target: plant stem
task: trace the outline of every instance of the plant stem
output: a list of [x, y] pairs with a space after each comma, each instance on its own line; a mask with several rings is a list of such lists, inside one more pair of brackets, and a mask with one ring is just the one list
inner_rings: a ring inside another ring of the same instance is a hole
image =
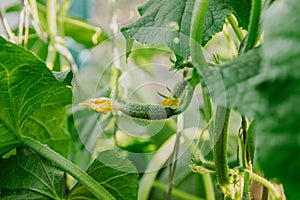
[[[202, 41], [202, 28], [204, 23], [206, 12], [209, 2], [209, 0], [196, 0], [194, 6], [192, 21], [191, 36], [190, 44], [191, 50], [192, 63], [195, 67], [199, 75], [201, 74], [201, 69], [206, 68], [208, 68], [208, 65], [204, 57], [201, 45]], [[205, 174], [207, 175], [203, 175], [204, 187], [205, 185], [206, 199], [211, 200], [215, 199], [213, 186], [211, 178], [209, 174]], [[211, 120], [212, 116], [212, 106], [211, 101], [208, 95], [209, 94], [204, 93], [202, 94], [204, 105], [204, 112], [206, 120], [209, 124], [209, 120]], [[209, 126], [209, 132], [211, 140], [213, 139], [213, 124]]]
[[[101, 28], [97, 27], [81, 21], [76, 19], [74, 19], [64, 15], [62, 15], [61, 18], [62, 24], [64, 23], [68, 23], [73, 25], [80, 26], [83, 28], [90, 29], [94, 31], [95, 32], [92, 37], [92, 41], [95, 45], [96, 44], [98, 43], [97, 38], [98, 40], [98, 35], [99, 37], [102, 33], [102, 32]], [[112, 37], [112, 41], [114, 40]]]
[[1, 9], [0, 12], [0, 17], [4, 31], [6, 35], [9, 40], [10, 41], [14, 43], [18, 42], [16, 41], [16, 37], [15, 35], [12, 31], [8, 23], [6, 18], [3, 15]]
[[[209, 123], [209, 120], [212, 119], [212, 104], [208, 94], [204, 93], [201, 95], [203, 96], [204, 108], [204, 113], [206, 122]], [[209, 136], [210, 134], [211, 145], [215, 144], [214, 143], [213, 131], [214, 129], [214, 124], [212, 123], [208, 128]]]
[[[116, 36], [118, 33], [118, 29], [117, 16], [115, 11], [116, 7], [116, 3], [115, 0], [108, 0], [109, 6], [110, 27], [111, 35], [111, 45], [112, 61], [110, 79], [110, 98], [118, 100], [120, 96], [119, 91], [120, 88], [119, 79], [121, 75], [120, 58], [120, 54], [116, 44]], [[119, 117], [117, 112], [113, 112], [114, 119], [113, 117], [114, 123], [113, 129], [114, 141], [117, 146], [118, 145], [118, 141], [116, 135], [118, 128], [118, 123]], [[101, 29], [100, 32], [101, 34]]]
[[[196, 0], [193, 12], [192, 23], [190, 44], [192, 61], [193, 66], [195, 67], [199, 74], [201, 74], [201, 69], [209, 68], [208, 67], [208, 65], [203, 54], [201, 43], [202, 43], [202, 28], [204, 21], [206, 12], [209, 2], [209, 0]], [[206, 121], [210, 120], [212, 116], [212, 107], [210, 99], [208, 95], [209, 94], [203, 93], [204, 110]], [[210, 126], [209, 129], [210, 134], [212, 137], [213, 126]]]
[[239, 41], [239, 42], [243, 42], [242, 41], [244, 37], [243, 33], [242, 32], [238, 26], [237, 22], [236, 21], [233, 16], [233, 14], [230, 14], [227, 18], [227, 19], [231, 26]]
[[50, 0], [48, 1], [47, 2], [47, 15], [48, 31], [50, 40], [48, 48], [48, 53], [46, 61], [47, 67], [51, 70], [53, 69], [56, 58], [56, 51], [55, 47], [57, 31], [57, 19], [56, 15], [57, 7], [57, 0]]
[[216, 111], [215, 124], [215, 129], [214, 134], [216, 143], [214, 147], [214, 156], [215, 168], [219, 184], [220, 184], [221, 188], [226, 188], [226, 187], [229, 183], [228, 165], [227, 158], [227, 133], [229, 121], [230, 111], [230, 109], [226, 109], [225, 107], [219, 106], [218, 106]]
[[208, 129], [210, 129], [208, 128], [212, 125], [213, 119], [212, 117], [206, 124], [204, 128], [202, 130], [200, 134], [198, 139], [197, 140], [194, 150], [192, 151], [193, 153], [193, 155], [196, 159], [200, 153], [200, 149], [199, 151], [198, 147], [200, 143], [200, 139], [201, 141], [203, 134], [204, 136], [204, 132]]
[[246, 117], [242, 115], [241, 118], [241, 125], [238, 138], [239, 138], [240, 142], [240, 158], [239, 160], [240, 166], [244, 167], [248, 169], [251, 169], [251, 157], [248, 142], [247, 124], [247, 122]]
[[169, 173], [168, 188], [167, 196], [167, 200], [171, 200], [172, 196], [172, 193], [174, 182], [175, 173], [177, 164], [178, 156], [180, 145], [181, 134], [183, 130], [184, 119], [182, 114], [179, 114], [177, 118], [177, 126], [175, 142], [173, 150], [171, 157], [171, 161]]
[[211, 174], [207, 173], [206, 174], [202, 174], [203, 181], [205, 193], [206, 195], [206, 200], [215, 200], [214, 188], [211, 176]]
[[245, 172], [248, 172], [250, 176], [250, 180], [251, 179], [262, 184], [263, 185], [268, 188], [268, 189], [275, 199], [275, 200], [279, 200], [282, 199], [280, 194], [276, 189], [269, 181], [262, 177], [252, 172], [251, 170], [245, 169]]
[[24, 0], [23, 11], [24, 9], [24, 30], [25, 28], [24, 33], [24, 48], [26, 49], [28, 44], [29, 32], [29, 23], [30, 11], [30, 7], [28, 3], [28, 0]]
[[110, 94], [110, 98], [114, 99], [118, 99], [119, 95], [119, 77], [121, 76], [120, 65], [120, 59], [119, 50], [116, 45], [116, 41], [115, 37], [118, 33], [117, 15], [115, 13], [115, 0], [109, 0], [109, 4], [110, 8], [109, 12], [110, 14], [110, 20], [111, 34], [112, 38], [111, 40], [112, 44], [111, 47], [113, 59], [111, 69], [110, 86], [111, 90]]
[[244, 184], [242, 198], [244, 200], [251, 200], [250, 193], [249, 193], [250, 177], [249, 173], [246, 171], [244, 173]]
[[38, 8], [36, 0], [29, 0], [29, 4], [31, 12], [32, 20], [31, 22], [34, 29], [35, 29], [36, 33], [40, 38], [42, 40], [46, 43], [47, 43], [47, 37], [43, 31], [41, 29], [41, 25], [39, 16], [38, 12]]
[[176, 138], [176, 134], [174, 134], [165, 142], [161, 146], [156, 152], [149, 163], [146, 169], [144, 174], [141, 179], [139, 183], [138, 200], [145, 200], [149, 199], [149, 194], [150, 196], [151, 189], [154, 184], [155, 180], [156, 177], [159, 172], [158, 168], [159, 169], [163, 168], [165, 164], [171, 155], [173, 151], [173, 145], [175, 142]]
[[269, 192], [268, 188], [265, 186], [263, 186], [261, 198], [263, 200], [268, 200]]
[[174, 115], [178, 115], [182, 113], [187, 109], [191, 102], [193, 96], [194, 90], [194, 88], [193, 88], [189, 86], [188, 86], [187, 90], [188, 90], [184, 100], [183, 101], [182, 105], [178, 108], [175, 110], [174, 111]]
[[60, 12], [60, 16], [66, 16], [70, 7], [72, 3], [72, 0], [64, 0], [61, 4]]
[[209, 3], [209, 0], [196, 0], [194, 4], [194, 7], [192, 19], [191, 38], [190, 43], [192, 62], [193, 66], [198, 70], [198, 73], [200, 73], [199, 69], [208, 67], [208, 65], [203, 54], [202, 48], [201, 43], [202, 45], [202, 26], [203, 26], [207, 8]]
[[[181, 190], [176, 189], [175, 187], [173, 190], [173, 193], [174, 197], [177, 197], [181, 199], [198, 200], [205, 200], [203, 199], [198, 197], [185, 192]], [[168, 188], [166, 185], [157, 181], [155, 181], [153, 185], [155, 187], [163, 191], [167, 192]]]
[[56, 15], [57, 7], [57, 0], [49, 0], [51, 1], [47, 1], [47, 19], [48, 27], [48, 31], [50, 35], [51, 39], [55, 37], [57, 33], [57, 19]]
[[[201, 43], [202, 43], [202, 28], [204, 21], [206, 12], [209, 2], [209, 0], [197, 0], [194, 7], [193, 14], [192, 22], [191, 35], [192, 38], [190, 42], [191, 54], [192, 59], [192, 63], [195, 67], [200, 75], [202, 69], [208, 68], [208, 65], [203, 54]], [[211, 101], [208, 95], [209, 94], [203, 93], [202, 96], [204, 104], [204, 110], [205, 118], [207, 122], [212, 118], [212, 108]], [[210, 138], [212, 139], [213, 133], [213, 126], [210, 126], [209, 129]]]
[[245, 153], [245, 147], [242, 137], [242, 136], [239, 132], [238, 137], [238, 152], [237, 157], [238, 165], [241, 167], [247, 168], [246, 165], [247, 167], [245, 157], [244, 151]]
[[23, 38], [23, 34], [24, 30], [23, 31], [24, 26], [25, 16], [25, 10], [23, 5], [23, 8], [22, 8], [20, 13], [19, 16], [18, 32], [18, 40], [17, 44], [22, 45]]
[[248, 29], [248, 36], [244, 52], [246, 52], [254, 47], [255, 43], [256, 43], [259, 30], [259, 25], [261, 9], [261, 4], [262, 4], [261, 0], [252, 0], [252, 5], [251, 10], [250, 21]]
[[111, 199], [115, 199], [110, 193], [91, 177], [70, 161], [64, 157], [57, 153], [46, 145], [39, 142], [29, 137], [23, 137], [22, 140], [25, 146], [29, 147], [31, 149], [38, 154], [47, 159], [56, 165], [61, 169], [67, 172], [75, 178], [99, 199], [105, 199], [109, 200]]

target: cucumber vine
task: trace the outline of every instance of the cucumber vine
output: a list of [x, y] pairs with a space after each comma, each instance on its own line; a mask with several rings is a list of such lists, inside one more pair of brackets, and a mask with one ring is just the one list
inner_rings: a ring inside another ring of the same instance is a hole
[[[141, 17], [136, 20], [129, 19], [121, 22], [119, 6], [115, 0], [107, 1], [110, 34], [104, 33], [100, 27], [90, 24], [88, 15], [80, 19], [71, 15], [73, 0], [64, 1], [52, 0], [46, 1], [24, 0], [0, 11], [0, 19], [4, 30], [0, 37], [0, 160], [1, 168], [0, 199], [21, 199], [32, 194], [38, 198], [85, 199], [154, 199], [164, 193], [168, 200], [174, 197], [181, 199], [242, 199], [249, 200], [255, 196], [278, 200], [287, 198], [299, 199], [299, 175], [294, 171], [300, 167], [300, 163], [293, 154], [299, 151], [299, 124], [297, 120], [300, 114], [295, 108], [299, 94], [299, 74], [297, 70], [299, 63], [299, 31], [296, 27], [300, 27], [299, 7], [296, 0], [255, 0], [233, 1], [201, 0], [149, 0], [137, 9]], [[154, 70], [156, 59], [163, 62], [174, 76], [181, 75], [172, 82], [173, 88], [166, 87], [164, 92], [151, 90], [153, 102], [148, 103], [149, 90], [135, 96], [135, 102], [129, 100], [128, 94], [145, 76], [124, 78], [134, 66], [152, 82], [158, 77], [164, 79], [171, 74], [158, 74], [165, 69]], [[85, 67], [77, 46], [81, 52], [91, 52], [89, 58], [96, 60], [97, 66]], [[19, 12], [19, 23], [15, 28], [7, 21], [9, 12]], [[96, 45], [107, 39], [99, 48], [106, 54], [99, 60]], [[131, 134], [135, 125], [141, 128], [142, 139], [136, 138], [140, 133]], [[96, 8], [95, 2], [86, 0], [87, 9]], [[264, 191], [260, 194], [252, 188], [258, 185]], [[75, 179], [76, 183], [67, 176], [63, 177], [66, 173]], [[273, 151], [277, 154], [274, 158], [270, 155]], [[152, 69], [147, 68], [149, 63], [153, 64]], [[83, 83], [89, 78], [92, 83]], [[295, 113], [295, 119], [288, 118]], [[74, 102], [71, 109], [72, 93]], [[272, 184], [275, 178], [277, 185]]]

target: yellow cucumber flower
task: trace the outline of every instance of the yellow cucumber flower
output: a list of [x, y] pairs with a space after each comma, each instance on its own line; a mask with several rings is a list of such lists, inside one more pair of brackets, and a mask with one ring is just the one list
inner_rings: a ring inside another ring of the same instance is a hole
[[119, 104], [116, 102], [115, 102], [108, 98], [104, 97], [100, 97], [100, 98], [93, 99], [89, 99], [84, 103], [82, 103], [79, 105], [88, 107], [90, 109], [94, 110], [98, 112], [103, 112], [105, 114], [112, 110], [118, 109], [119, 108]]
[[170, 107], [174, 109], [178, 108], [179, 103], [179, 99], [177, 98], [168, 97], [166, 98], [162, 101], [162, 105], [165, 107]]
[[173, 109], [177, 109], [179, 106], [181, 99], [180, 99], [184, 92], [187, 86], [188, 82], [187, 80], [182, 80], [178, 82], [177, 82], [172, 90], [167, 87], [167, 90], [172, 94], [168, 96], [166, 96], [158, 92], [159, 95], [165, 99], [162, 101], [162, 105], [165, 107], [169, 107]]

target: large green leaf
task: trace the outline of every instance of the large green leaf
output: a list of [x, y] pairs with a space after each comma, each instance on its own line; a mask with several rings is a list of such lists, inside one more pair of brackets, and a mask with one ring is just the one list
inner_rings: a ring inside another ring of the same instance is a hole
[[227, 62], [218, 67], [214, 67], [206, 69], [201, 72], [202, 77], [201, 79], [203, 88], [205, 92], [209, 94], [212, 99], [216, 104], [233, 108], [244, 115], [249, 116], [254, 116], [258, 109], [261, 101], [259, 94], [255, 91], [255, 87], [257, 83], [258, 76], [261, 68], [261, 48], [257, 48], [249, 51], [235, 59]]
[[239, 26], [245, 29], [246, 30], [248, 30], [248, 25], [250, 20], [251, 2], [253, 1], [249, 0], [241, 0], [239, 1], [225, 0], [226, 3], [231, 6], [232, 10], [232, 11], [235, 15], [239, 23]]
[[210, 0], [207, 10], [203, 27], [202, 40], [202, 45], [204, 46], [212, 37], [215, 34], [222, 30], [226, 17], [231, 13], [234, 13], [238, 21], [240, 26], [247, 30], [249, 21], [251, 6], [251, 0], [241, 0], [237, 1], [227, 0]]
[[121, 29], [121, 30], [125, 37], [134, 39], [142, 43], [149, 45], [162, 44], [167, 46], [174, 52], [179, 55], [183, 57], [187, 57], [189, 53], [189, 42], [188, 38], [190, 31], [190, 25], [192, 16], [192, 12], [194, 4], [194, 0], [164, 0], [160, 1], [156, 0], [149, 0], [146, 4], [139, 8], [140, 13], [143, 17], [132, 24], [128, 26]]
[[[137, 199], [138, 181], [138, 175], [135, 168], [129, 160], [122, 156], [118, 155], [118, 153], [114, 151], [104, 151], [99, 154], [98, 159], [94, 161], [87, 171], [87, 173], [102, 185], [111, 194], [118, 200], [130, 200]], [[89, 190], [82, 185], [78, 183], [72, 190], [67, 198], [71, 200], [86, 198], [84, 199], [96, 199]], [[97, 161], [100, 160], [101, 162]]]
[[63, 195], [62, 193], [64, 185], [63, 186], [64, 180], [64, 173], [56, 168], [52, 166], [50, 162], [26, 149], [20, 149], [17, 154], [17, 155], [9, 157], [8, 159], [0, 159], [0, 164], [1, 168], [0, 175], [0, 195], [1, 199], [11, 200], [22, 199], [62, 199]]
[[41, 60], [28, 51], [9, 42], [0, 37], [0, 128], [0, 155], [21, 144], [22, 142], [22, 136], [29, 136], [49, 145], [52, 148], [63, 155], [67, 155], [69, 136], [67, 129], [66, 114], [65, 106], [71, 103], [71, 90], [67, 88], [65, 83], [57, 81], [51, 72]]
[[299, 191], [300, 185], [300, 159], [298, 153], [300, 150], [300, 111], [299, 107], [300, 101], [300, 87], [299, 83], [300, 73], [299, 69], [300, 61], [300, 33], [299, 29], [300, 25], [300, 13], [299, 1], [295, 0], [283, 0], [281, 1], [275, 1], [266, 14], [263, 26], [265, 34], [264, 43], [262, 50], [262, 62], [263, 66], [262, 75], [262, 83], [259, 85], [258, 90], [265, 102], [261, 107], [256, 123], [257, 127], [257, 136], [256, 140], [257, 148], [256, 158], [258, 165], [269, 178], [276, 177], [283, 183], [287, 199], [300, 199], [300, 195]]
[[[173, 52], [185, 58], [189, 55], [189, 39], [191, 26], [193, 7], [194, 9], [194, 0], [151, 0], [139, 8], [139, 11], [143, 18], [141, 18], [130, 25], [122, 28], [121, 31], [129, 42], [132, 38], [142, 43], [149, 44], [147, 45], [162, 44], [168, 46]], [[211, 0], [209, 4], [203, 29], [203, 36], [202, 45], [204, 45], [210, 40], [213, 35], [222, 30], [225, 19], [231, 12], [235, 13], [239, 22], [242, 27], [247, 28], [249, 22], [250, 8], [251, 10], [250, 0], [237, 1], [221, 0]]]

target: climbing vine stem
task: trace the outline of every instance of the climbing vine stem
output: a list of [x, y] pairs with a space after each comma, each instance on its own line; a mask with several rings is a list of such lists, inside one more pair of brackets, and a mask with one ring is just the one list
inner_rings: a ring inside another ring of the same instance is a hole
[[245, 169], [245, 172], [249, 173], [250, 177], [250, 179], [254, 180], [260, 183], [266, 187], [268, 188], [268, 189], [275, 199], [276, 200], [280, 200], [282, 199], [280, 194], [279, 193], [273, 185], [273, 184], [269, 182], [269, 181], [262, 177], [252, 172], [251, 170]]
[[253, 48], [257, 40], [257, 38], [259, 31], [259, 25], [260, 19], [261, 7], [262, 3], [261, 0], [252, 0], [251, 13], [250, 17], [250, 21], [248, 29], [248, 34], [246, 43], [244, 51], [245, 52]]
[[225, 194], [229, 192], [227, 188], [229, 184], [229, 176], [228, 171], [229, 171], [227, 159], [227, 134], [229, 121], [230, 113], [230, 109], [220, 106], [218, 106], [216, 112], [215, 117], [214, 134], [214, 138], [216, 142], [215, 146], [214, 147], [214, 158], [215, 168], [218, 180], [219, 183], [222, 190], [223, 190], [223, 194]]
[[[206, 11], [209, 3], [209, 0], [196, 0], [193, 12], [192, 22], [191, 35], [190, 45], [191, 51], [192, 63], [199, 75], [201, 74], [201, 70], [209, 67], [208, 66], [208, 65], [203, 54], [202, 48], [201, 43], [202, 45], [202, 27], [204, 23]], [[202, 96], [203, 96], [204, 108], [204, 113], [206, 121], [210, 120], [212, 116], [212, 108], [211, 101], [208, 95], [209, 94], [203, 93]], [[210, 126], [209, 130], [210, 136], [212, 136], [213, 128], [213, 126]]]
[[52, 70], [54, 67], [54, 65], [56, 57], [56, 52], [57, 54], [55, 47], [57, 32], [57, 17], [56, 13], [57, 7], [57, 0], [53, 0], [51, 1], [47, 1], [47, 17], [49, 40], [48, 53], [46, 61], [47, 67]]
[[[190, 46], [191, 50], [192, 63], [199, 75], [201, 74], [201, 69], [209, 68], [208, 67], [208, 65], [205, 59], [203, 54], [201, 45], [202, 43], [202, 28], [204, 23], [206, 12], [209, 2], [209, 0], [196, 0], [194, 6], [193, 14], [192, 18], [191, 35]], [[212, 108], [211, 101], [208, 95], [209, 94], [203, 93], [204, 111], [205, 118], [207, 122], [212, 118]], [[215, 199], [214, 193], [214, 189], [211, 183], [211, 179], [210, 175], [206, 174], [208, 175], [204, 175], [206, 196], [208, 200], [212, 200]], [[213, 125], [211, 125], [210, 127], [209, 125], [209, 130], [210, 136], [212, 136], [213, 130]]]
[[238, 25], [235, 19], [234, 18], [233, 14], [230, 14], [227, 18], [227, 19], [233, 30], [239, 41], [239, 42], [243, 42], [242, 41], [244, 37], [243, 33], [242, 32], [238, 26]]

